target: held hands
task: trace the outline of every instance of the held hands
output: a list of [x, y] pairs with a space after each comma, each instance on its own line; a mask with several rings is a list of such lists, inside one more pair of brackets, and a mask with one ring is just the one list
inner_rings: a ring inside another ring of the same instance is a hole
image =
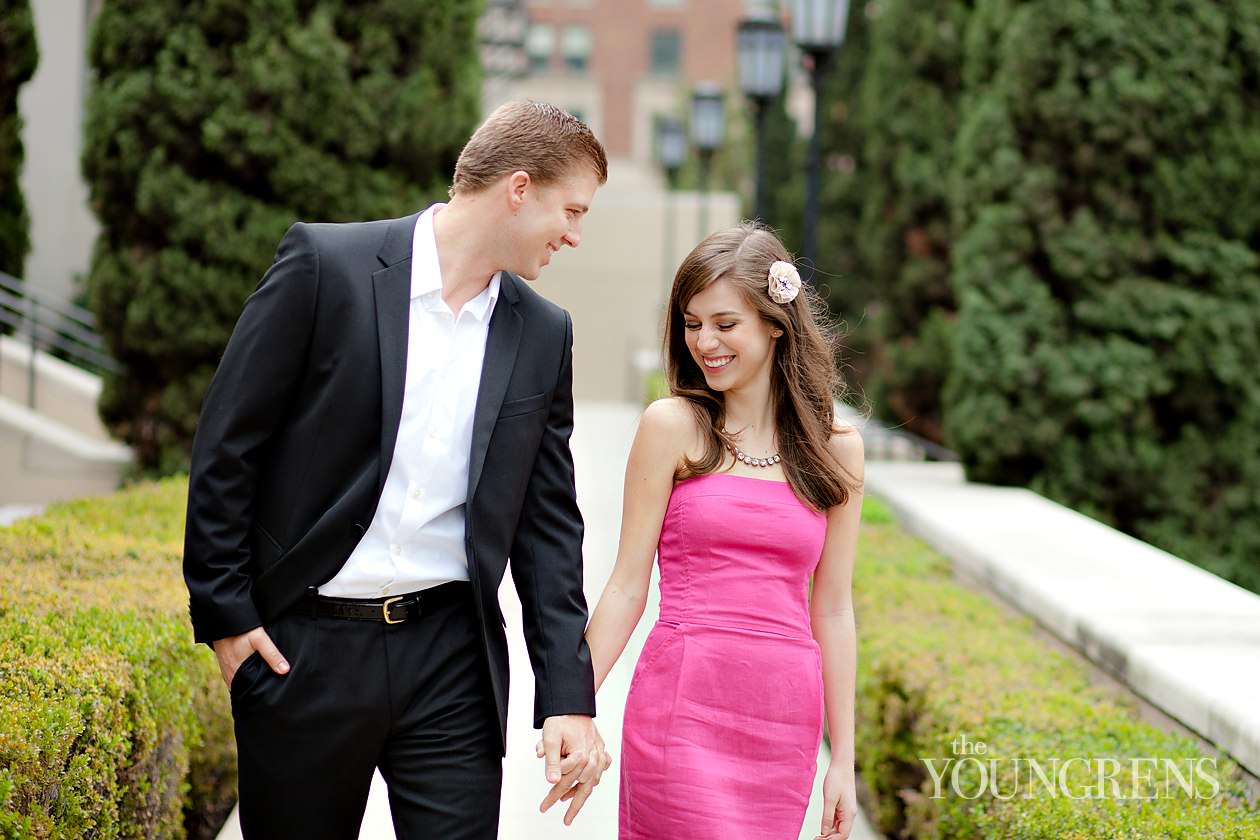
[[553, 786], [540, 805], [540, 811], [545, 812], [558, 801], [569, 801], [570, 805], [562, 821], [570, 826], [612, 760], [591, 718], [585, 715], [561, 715], [545, 718], [542, 730], [542, 737], [536, 748], [536, 755], [545, 758], [545, 777]]
[[265, 662], [279, 675], [287, 674], [290, 669], [289, 664], [262, 627], [256, 627], [243, 634], [223, 638], [215, 641], [213, 645], [223, 679], [229, 688], [239, 667], [254, 651], [258, 651]]
[[826, 774], [823, 785], [823, 808], [821, 832], [816, 840], [847, 840], [852, 832], [857, 812], [855, 774], [852, 764], [832, 762]]

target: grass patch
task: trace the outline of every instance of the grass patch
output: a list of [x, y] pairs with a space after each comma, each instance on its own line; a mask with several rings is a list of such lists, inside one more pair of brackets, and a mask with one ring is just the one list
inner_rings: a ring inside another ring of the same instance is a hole
[[982, 594], [956, 583], [948, 560], [901, 530], [887, 504], [867, 497], [854, 584], [859, 630], [859, 656], [856, 752], [861, 776], [875, 801], [866, 803], [868, 814], [884, 833], [901, 838], [1083, 838], [1260, 838], [1260, 815], [1249, 801], [1241, 770], [1230, 759], [1205, 752], [1192, 738], [1163, 731], [1141, 720], [1136, 702], [1125, 693], [1092, 683], [1088, 665], [1041, 640], [1031, 619], [1012, 615]]

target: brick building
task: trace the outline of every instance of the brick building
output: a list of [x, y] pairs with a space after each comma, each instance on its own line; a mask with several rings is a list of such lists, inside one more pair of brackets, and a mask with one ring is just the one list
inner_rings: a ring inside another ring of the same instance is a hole
[[751, 7], [767, 5], [750, 0], [496, 0], [489, 7], [482, 36], [502, 43], [519, 37], [520, 56], [514, 61], [487, 61], [486, 110], [511, 98], [530, 97], [553, 102], [582, 117], [602, 140], [611, 156], [646, 163], [652, 159], [653, 120], [658, 113], [684, 113], [693, 84], [712, 80], [728, 91], [737, 92], [736, 25]]

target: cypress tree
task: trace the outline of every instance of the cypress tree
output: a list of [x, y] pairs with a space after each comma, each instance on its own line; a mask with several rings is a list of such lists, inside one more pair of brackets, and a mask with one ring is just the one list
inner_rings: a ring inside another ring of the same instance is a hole
[[869, 22], [870, 47], [861, 89], [861, 110], [865, 124], [863, 198], [859, 242], [865, 268], [877, 279], [880, 302], [875, 330], [878, 340], [871, 394], [877, 412], [892, 423], [939, 443], [943, 438], [940, 398], [948, 370], [955, 309], [949, 277], [952, 242], [947, 186], [962, 90], [963, 38], [972, 3], [968, 0], [888, 0], [872, 8], [880, 10]]
[[1153, 0], [979, 0], [969, 27], [965, 73], [968, 93], [951, 186], [953, 215], [960, 235], [954, 251], [953, 282], [960, 313], [945, 400], [947, 437], [976, 481], [1023, 484], [1259, 591], [1260, 588], [1260, 379], [1254, 372], [1260, 353], [1260, 6], [1251, 0], [1158, 3]]
[[21, 134], [22, 122], [18, 108], [18, 94], [22, 85], [32, 77], [38, 62], [38, 51], [32, 15], [28, 0], [0, 0], [0, 271], [22, 278], [25, 258], [29, 251], [29, 220], [19, 182], [23, 153]]
[[[843, 325], [844, 356], [840, 362], [846, 383], [858, 390], [858, 402], [869, 381], [876, 340], [873, 314], [880, 291], [880, 277], [873, 271], [862, 250], [860, 224], [864, 196], [870, 185], [864, 148], [868, 121], [862, 107], [861, 88], [868, 60], [869, 26], [865, 3], [850, 2], [844, 42], [824, 73], [824, 104], [816, 119], [816, 130], [821, 131], [820, 213], [817, 222], [816, 284]], [[805, 187], [802, 178], [799, 187], [789, 187], [788, 195], [803, 204]], [[804, 169], [805, 156], [803, 148], [797, 165]], [[800, 210], [791, 218], [800, 225]]]
[[117, 0], [106, 5], [94, 24], [89, 55], [98, 80], [89, 98], [82, 165], [103, 230], [94, 249], [88, 287], [100, 328], [123, 371], [106, 379], [100, 413], [118, 437], [135, 447], [144, 470], [165, 473], [185, 468], [199, 404], [244, 300], [267, 267], [279, 238], [293, 221], [349, 221], [402, 215], [444, 195], [457, 153], [478, 119], [479, 81], [475, 30], [481, 4], [455, 0], [340, 2], [300, 0]]

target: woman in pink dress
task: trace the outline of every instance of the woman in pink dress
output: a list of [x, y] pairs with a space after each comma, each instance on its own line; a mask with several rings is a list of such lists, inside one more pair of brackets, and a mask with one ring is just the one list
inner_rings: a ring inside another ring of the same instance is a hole
[[672, 396], [646, 408], [629, 457], [625, 479], [624, 510], [617, 562], [586, 631], [599, 688], [644, 612], [654, 555], [660, 560], [660, 614], [637, 663], [626, 705], [621, 762], [620, 836], [621, 840], [793, 840], [799, 836], [813, 785], [824, 717], [831, 735], [832, 759], [823, 784], [822, 837], [846, 838], [855, 815], [853, 724], [856, 658], [851, 578], [860, 515], [863, 448], [857, 430], [837, 424], [832, 408], [838, 385], [823, 309], [812, 291], [803, 287], [786, 249], [774, 234], [750, 223], [710, 235], [687, 256], [676, 274], [669, 304], [664, 347]]

